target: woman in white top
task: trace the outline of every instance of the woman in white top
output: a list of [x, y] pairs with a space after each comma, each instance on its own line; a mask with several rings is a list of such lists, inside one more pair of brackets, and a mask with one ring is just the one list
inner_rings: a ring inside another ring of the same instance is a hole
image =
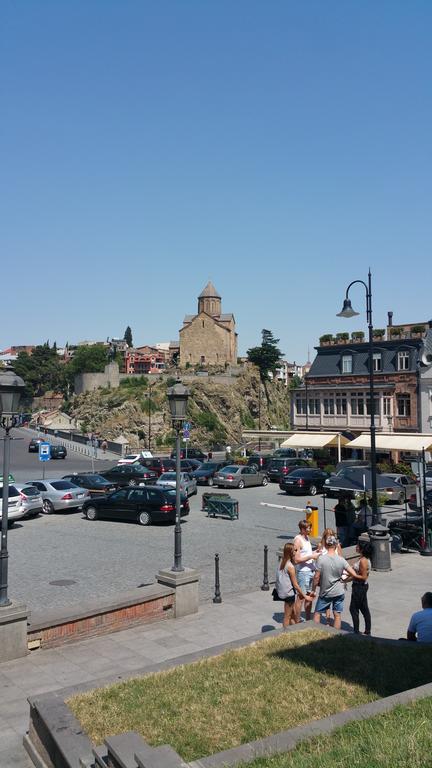
[[282, 558], [276, 574], [276, 590], [280, 599], [284, 601], [284, 614], [283, 627], [285, 628], [292, 624], [297, 623], [295, 612], [295, 603], [296, 593], [303, 601], [312, 602], [312, 598], [306, 595], [304, 595], [297, 581], [294, 563], [294, 545], [290, 543], [286, 543], [284, 547]]

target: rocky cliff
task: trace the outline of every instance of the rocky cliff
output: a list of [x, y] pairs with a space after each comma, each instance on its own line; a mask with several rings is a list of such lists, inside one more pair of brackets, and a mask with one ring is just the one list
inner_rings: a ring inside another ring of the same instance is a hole
[[[278, 381], [261, 383], [256, 368], [249, 366], [229, 384], [214, 383], [211, 376], [187, 382], [190, 395], [188, 406], [189, 419], [192, 425], [191, 444], [196, 446], [213, 447], [229, 444], [236, 445], [241, 442], [242, 428], [253, 428], [259, 425], [264, 429], [273, 425], [282, 428], [289, 427], [289, 390]], [[162, 378], [151, 385], [151, 397], [149, 397], [149, 385], [144, 376], [123, 380], [117, 389], [100, 389], [74, 397], [69, 405], [68, 412], [80, 425], [82, 430], [97, 433], [103, 438], [114, 439], [121, 434], [128, 438], [131, 448], [142, 448], [148, 446], [148, 436], [150, 427], [152, 448], [172, 445], [173, 437], [167, 399], [167, 387], [173, 384], [173, 379]]]

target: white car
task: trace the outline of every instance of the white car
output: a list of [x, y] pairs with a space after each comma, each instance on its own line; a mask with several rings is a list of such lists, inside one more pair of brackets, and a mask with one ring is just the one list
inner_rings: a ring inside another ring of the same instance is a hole
[[[197, 484], [196, 479], [186, 472], [180, 472], [180, 490], [189, 496], [197, 494]], [[161, 474], [161, 475], [156, 482], [156, 485], [168, 488], [176, 488], [176, 472], [166, 472]]]
[[[9, 484], [8, 505], [8, 527], [12, 527], [15, 521], [23, 518], [27, 514], [26, 510], [22, 505], [22, 497], [20, 492], [14, 484]], [[2, 519], [3, 505], [3, 484], [0, 487], [0, 520]]]
[[29, 483], [25, 484], [20, 484], [14, 483], [14, 487], [19, 491], [21, 499], [21, 507], [24, 512], [24, 517], [35, 517], [42, 513], [43, 507], [43, 500], [39, 489]]
[[129, 454], [121, 458], [117, 463], [118, 465], [133, 464], [137, 462], [142, 458], [153, 458], [151, 451], [143, 451], [138, 453]]

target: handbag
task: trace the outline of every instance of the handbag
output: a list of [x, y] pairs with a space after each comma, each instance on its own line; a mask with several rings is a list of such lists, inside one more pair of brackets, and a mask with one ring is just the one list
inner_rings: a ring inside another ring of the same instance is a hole
[[273, 588], [272, 595], [273, 601], [283, 601], [283, 599], [279, 597], [278, 593], [276, 589], [277, 588]]

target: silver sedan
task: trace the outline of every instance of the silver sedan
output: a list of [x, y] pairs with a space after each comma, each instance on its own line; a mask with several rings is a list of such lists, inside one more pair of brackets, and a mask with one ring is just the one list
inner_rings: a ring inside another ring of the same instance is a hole
[[268, 484], [268, 478], [266, 473], [258, 470], [255, 465], [250, 466], [234, 465], [229, 465], [218, 471], [214, 477], [214, 485], [221, 487], [232, 487], [241, 489], [245, 487], [256, 486], [260, 485], [265, 486]]
[[[189, 496], [197, 494], [197, 481], [189, 473], [181, 472], [180, 475], [180, 490]], [[156, 483], [156, 485], [166, 488], [176, 488], [176, 472], [166, 472], [161, 474]]]
[[80, 510], [85, 500], [90, 499], [90, 492], [66, 480], [55, 478], [53, 479], [45, 479], [31, 480], [26, 484], [35, 486], [39, 490], [42, 497], [42, 510], [46, 515], [57, 511], [65, 511], [71, 509]]

